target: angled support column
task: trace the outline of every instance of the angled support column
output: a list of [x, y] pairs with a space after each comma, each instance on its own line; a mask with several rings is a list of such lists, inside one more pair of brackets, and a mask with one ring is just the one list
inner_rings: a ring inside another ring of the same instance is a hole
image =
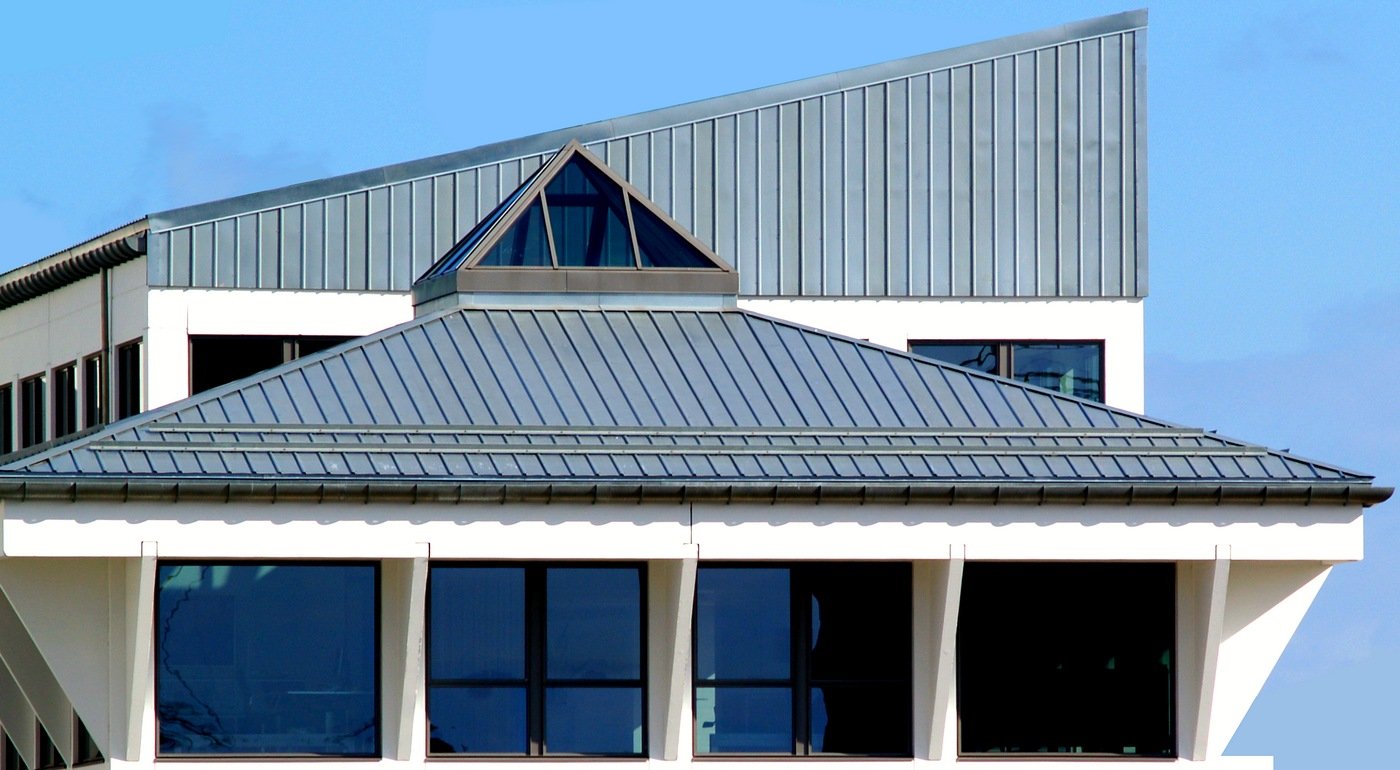
[[128, 569], [126, 577], [127, 616], [126, 621], [127, 655], [125, 660], [127, 692], [128, 696], [125, 711], [126, 730], [124, 759], [133, 762], [149, 763], [154, 761], [156, 748], [154, 668], [154, 608], [156, 596], [157, 561], [157, 543], [143, 541], [139, 562], [134, 569]]
[[381, 631], [385, 653], [383, 657], [384, 680], [387, 684], [383, 718], [386, 731], [385, 756], [401, 761], [422, 761], [427, 757], [424, 656], [425, 640], [426, 593], [428, 576], [429, 544], [419, 544], [420, 555], [407, 559], [384, 560], [382, 573], [385, 627]]
[[34, 725], [37, 717], [10, 668], [6, 665], [0, 665], [0, 721], [10, 732], [10, 738], [19, 754], [28, 767], [37, 767], [37, 754], [36, 737], [32, 729], [14, 732], [10, 725], [27, 726]]
[[681, 559], [654, 560], [648, 563], [648, 622], [649, 696], [650, 756], [671, 762], [692, 753], [691, 700], [692, 653], [691, 644], [698, 555]]
[[1190, 645], [1190, 658], [1181, 656], [1181, 678], [1187, 686], [1182, 688], [1182, 704], [1187, 709], [1182, 715], [1183, 726], [1182, 745], [1190, 760], [1205, 760], [1221, 751], [1224, 747], [1212, 745], [1210, 731], [1221, 642], [1224, 634], [1224, 622], [1231, 561], [1230, 546], [1217, 546], [1215, 560], [1190, 564], [1190, 574], [1180, 582], [1189, 593], [1190, 609], [1182, 614], [1191, 620], [1195, 632], [1181, 642]]
[[913, 568], [914, 713], [915, 719], [915, 758], [936, 761], [956, 754], [956, 634], [964, 563], [962, 546], [952, 547], [948, 560], [916, 561]]

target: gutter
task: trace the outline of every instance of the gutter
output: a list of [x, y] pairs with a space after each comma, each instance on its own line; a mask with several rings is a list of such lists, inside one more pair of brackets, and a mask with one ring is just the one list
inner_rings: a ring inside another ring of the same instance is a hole
[[142, 218], [67, 249], [0, 275], [0, 310], [16, 305], [146, 254], [148, 219]]
[[244, 479], [227, 481], [195, 479], [178, 481], [138, 478], [103, 480], [66, 478], [20, 479], [0, 478], [0, 501], [29, 502], [118, 502], [122, 503], [235, 502], [342, 504], [390, 503], [395, 504], [677, 504], [696, 503], [729, 504], [959, 505], [1087, 505], [1370, 506], [1389, 500], [1395, 489], [1360, 483], [1220, 484], [1123, 483], [1115, 484], [1017, 483], [877, 483], [837, 482], [808, 484], [700, 482], [691, 483], [545, 482], [378, 481], [374, 482]]

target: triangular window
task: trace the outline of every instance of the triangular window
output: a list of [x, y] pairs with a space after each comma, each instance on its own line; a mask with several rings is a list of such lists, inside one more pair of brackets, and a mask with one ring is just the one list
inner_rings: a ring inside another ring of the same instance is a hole
[[655, 214], [645, 205], [633, 199], [631, 209], [636, 231], [641, 266], [645, 268], [704, 268], [712, 266], [712, 261], [672, 226]]
[[559, 267], [635, 267], [623, 193], [620, 186], [577, 156], [570, 159], [545, 187], [544, 198], [547, 203]]
[[537, 199], [483, 257], [477, 264], [484, 266], [501, 267], [552, 267], [541, 202]]

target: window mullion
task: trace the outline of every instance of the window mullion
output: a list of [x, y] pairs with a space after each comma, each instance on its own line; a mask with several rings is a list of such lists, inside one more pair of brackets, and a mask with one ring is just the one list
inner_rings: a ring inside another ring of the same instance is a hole
[[545, 659], [544, 642], [545, 638], [544, 571], [539, 567], [527, 567], [526, 572], [526, 609], [527, 711], [528, 755], [537, 756], [544, 754], [544, 697]]
[[811, 646], [810, 594], [805, 570], [796, 566], [790, 573], [792, 646], [792, 688], [794, 753], [801, 756], [810, 754], [809, 671], [808, 652]]

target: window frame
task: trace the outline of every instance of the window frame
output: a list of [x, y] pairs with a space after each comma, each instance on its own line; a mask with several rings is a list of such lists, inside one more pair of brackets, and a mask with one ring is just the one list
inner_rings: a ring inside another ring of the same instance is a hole
[[81, 409], [82, 427], [89, 428], [104, 424], [106, 411], [104, 395], [106, 391], [104, 356], [99, 352], [83, 357], [81, 362], [80, 387], [82, 405]]
[[14, 386], [11, 382], [0, 383], [0, 456], [14, 451], [16, 443], [15, 426], [16, 428], [15, 411]]
[[[72, 730], [73, 746], [70, 767], [78, 767], [105, 762], [105, 756], [83, 721], [75, 710], [72, 716]], [[95, 755], [84, 754], [84, 745], [83, 736], [87, 737], [87, 742], [95, 750]]]
[[[852, 561], [823, 561], [718, 561], [698, 564], [692, 611], [691, 636], [691, 746], [697, 746], [698, 718], [698, 693], [701, 687], [780, 687], [783, 680], [742, 679], [726, 680], [701, 680], [698, 674], [700, 572], [707, 569], [786, 569], [789, 573], [789, 677], [787, 681], [792, 703], [792, 750], [788, 752], [692, 752], [693, 759], [698, 761], [747, 759], [761, 761], [780, 759], [820, 761], [824, 760], [865, 759], [884, 761], [900, 761], [914, 758], [915, 688], [914, 666], [915, 662], [913, 587], [913, 562], [900, 560]], [[907, 608], [909, 631], [906, 638], [909, 688], [905, 712], [908, 720], [908, 743], [903, 753], [866, 753], [812, 752], [811, 699], [814, 678], [810, 674], [811, 603], [801, 599], [810, 595], [808, 579], [796, 580], [794, 574], [827, 566], [847, 566], [853, 564], [903, 565], [908, 572], [910, 604]]]
[[57, 746], [40, 721], [36, 717], [35, 722], [35, 737], [36, 765], [35, 770], [53, 770], [67, 767], [65, 760]]
[[18, 444], [20, 449], [26, 449], [43, 443], [47, 440], [48, 420], [46, 399], [48, 385], [45, 371], [20, 379], [20, 394], [17, 424], [19, 429]]
[[[1171, 762], [1181, 759], [1181, 721], [1180, 708], [1181, 690], [1178, 680], [1181, 674], [1179, 635], [1181, 624], [1178, 614], [1180, 595], [1179, 585], [1181, 563], [1172, 561], [1023, 561], [986, 562], [977, 564], [996, 564], [1014, 567], [1070, 565], [1092, 565], [1111, 566], [1134, 565], [1165, 565], [1171, 568], [1169, 612], [1170, 621], [1169, 648], [1171, 666], [1166, 680], [1167, 712], [1171, 715], [1170, 734], [1171, 751], [1167, 755], [1106, 752], [984, 751], [970, 751], [963, 748], [964, 696], [964, 672], [967, 661], [958, 651], [961, 644], [962, 624], [954, 640], [954, 680], [957, 697], [954, 706], [957, 713], [956, 756], [959, 760], [977, 761], [1002, 759], [1020, 761], [1078, 761], [1082, 759], [1097, 761], [1124, 761]], [[966, 605], [964, 596], [959, 598], [959, 617], [963, 615]], [[966, 591], [967, 583], [964, 578], [962, 590]]]
[[385, 723], [383, 678], [384, 674], [383, 569], [381, 560], [337, 559], [333, 560], [232, 558], [221, 559], [157, 558], [156, 563], [156, 581], [152, 620], [154, 627], [151, 640], [153, 660], [160, 661], [161, 643], [160, 623], [161, 593], [158, 579], [160, 567], [199, 566], [203, 567], [226, 566], [371, 567], [373, 572], [373, 639], [374, 659], [372, 666], [375, 737], [375, 745], [371, 752], [362, 754], [327, 754], [296, 752], [163, 753], [160, 747], [160, 710], [161, 666], [157, 664], [152, 667], [154, 709], [155, 755], [157, 761], [279, 761], [312, 759], [332, 761], [379, 760], [384, 758], [384, 735]]
[[3, 754], [0, 754], [0, 770], [30, 770], [29, 766], [14, 743], [12, 737], [8, 731], [0, 729], [0, 738], [3, 738]]
[[[49, 381], [51, 412], [50, 423], [51, 437], [56, 440], [72, 434], [79, 430], [79, 416], [78, 403], [79, 391], [77, 361], [70, 361], [51, 368]], [[62, 382], [67, 378], [67, 388]]]
[[[491, 761], [503, 759], [531, 761], [564, 759], [637, 760], [650, 760], [649, 675], [649, 630], [648, 625], [649, 573], [646, 561], [553, 561], [435, 560], [430, 562], [424, 608], [424, 692], [426, 716], [423, 738], [427, 750], [426, 755], [430, 761]], [[546, 666], [548, 599], [546, 573], [551, 568], [576, 569], [635, 569], [639, 578], [639, 679], [557, 680], [553, 686], [639, 688], [641, 697], [641, 750], [637, 753], [591, 753], [549, 752], [545, 741], [546, 695], [551, 685]], [[524, 618], [525, 651], [523, 684], [506, 685], [502, 683], [521, 681], [512, 679], [434, 679], [432, 675], [432, 601], [434, 568], [461, 569], [520, 569], [524, 571]], [[433, 752], [431, 743], [432, 715], [426, 704], [433, 687], [488, 687], [493, 686], [521, 686], [525, 691], [526, 752]]]
[[139, 337], [115, 346], [114, 387], [113, 411], [117, 420], [125, 419], [140, 413], [142, 409], [144, 382], [142, 370], [143, 356], [143, 339]]
[[[967, 345], [988, 346], [996, 349], [997, 361], [997, 371], [989, 374], [1029, 385], [1015, 376], [1014, 353], [1015, 347], [1021, 345], [1081, 345], [1097, 347], [1099, 356], [1098, 376], [1100, 399], [1086, 399], [1098, 403], [1106, 404], [1108, 391], [1106, 374], [1107, 364], [1107, 347], [1105, 339], [1038, 339], [1016, 338], [992, 339], [909, 339], [906, 344], [909, 353], [946, 363], [951, 363], [915, 351], [915, 345]], [[1072, 397], [1077, 396], [1061, 393]]]

